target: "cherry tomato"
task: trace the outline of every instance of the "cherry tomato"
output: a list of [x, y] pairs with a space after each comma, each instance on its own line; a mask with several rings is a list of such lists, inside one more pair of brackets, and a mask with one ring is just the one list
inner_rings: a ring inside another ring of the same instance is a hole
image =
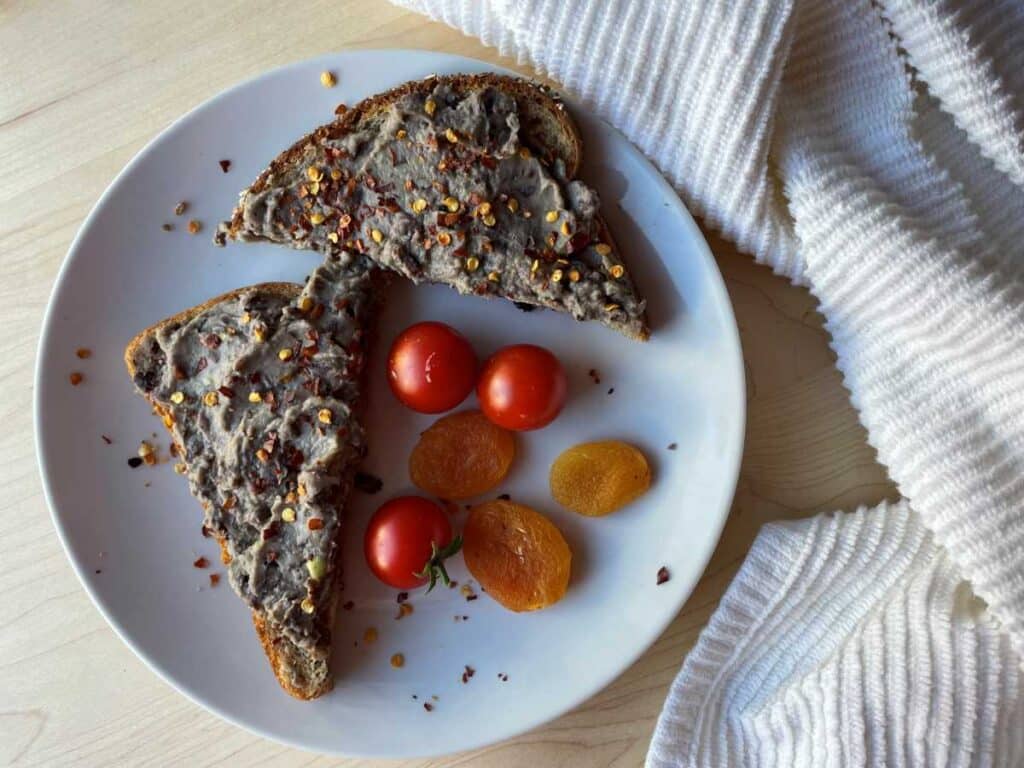
[[453, 408], [463, 401], [473, 389], [477, 372], [477, 358], [469, 342], [454, 328], [439, 322], [422, 322], [410, 326], [397, 337], [392, 345], [388, 360], [388, 380], [394, 394], [403, 404], [416, 411], [426, 413], [439, 413]]
[[566, 400], [567, 380], [560, 362], [548, 349], [534, 345], [522, 344], [502, 348], [485, 363], [477, 385], [477, 393], [483, 413], [496, 424], [509, 430], [531, 430], [546, 426], [558, 415]]
[[403, 496], [388, 501], [377, 510], [368, 524], [364, 539], [364, 553], [370, 569], [383, 582], [398, 589], [410, 589], [429, 582], [432, 588], [439, 577], [446, 585], [449, 581], [443, 560], [457, 552], [461, 545], [460, 537], [452, 538], [451, 526], [444, 510], [432, 501], [417, 496]]

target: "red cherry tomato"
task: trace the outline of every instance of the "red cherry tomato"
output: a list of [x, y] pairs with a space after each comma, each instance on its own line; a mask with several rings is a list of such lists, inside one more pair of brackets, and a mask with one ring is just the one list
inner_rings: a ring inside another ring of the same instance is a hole
[[388, 360], [388, 380], [394, 394], [403, 404], [416, 411], [426, 413], [439, 413], [453, 408], [463, 401], [473, 389], [477, 371], [477, 358], [469, 342], [454, 328], [439, 322], [422, 322], [410, 326], [397, 337], [392, 345]]
[[496, 424], [509, 430], [531, 430], [546, 426], [558, 415], [566, 400], [567, 380], [563, 369], [557, 358], [545, 348], [533, 345], [523, 344], [502, 348], [485, 363], [477, 385], [477, 393], [483, 413]]
[[438, 577], [448, 584], [448, 577], [444, 567], [444, 559], [458, 551], [461, 544], [461, 538], [453, 539], [451, 527], [445, 511], [431, 500], [415, 496], [403, 496], [388, 501], [377, 510], [369, 522], [364, 539], [364, 553], [370, 569], [382, 582], [399, 589], [410, 589], [430, 582], [432, 588]]

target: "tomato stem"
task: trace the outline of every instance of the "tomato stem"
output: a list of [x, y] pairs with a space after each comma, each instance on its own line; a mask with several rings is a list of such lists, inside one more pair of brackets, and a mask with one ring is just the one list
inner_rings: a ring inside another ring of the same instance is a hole
[[461, 549], [463, 537], [456, 535], [449, 544], [439, 549], [435, 541], [431, 541], [431, 555], [421, 571], [414, 574], [417, 578], [429, 579], [428, 593], [435, 587], [439, 577], [446, 586], [451, 583], [444, 562], [448, 558], [454, 555]]

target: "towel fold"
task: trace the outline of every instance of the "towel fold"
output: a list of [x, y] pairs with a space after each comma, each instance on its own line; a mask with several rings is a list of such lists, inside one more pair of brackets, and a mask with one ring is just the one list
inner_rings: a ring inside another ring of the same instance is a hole
[[648, 755], [650, 765], [1020, 765], [1023, 761], [1024, 637], [1024, 2], [1008, 0], [398, 0], [546, 73], [633, 140], [663, 171], [692, 211], [763, 263], [814, 292], [825, 316], [840, 370], [871, 442], [905, 499], [899, 505], [766, 527], [672, 688]]

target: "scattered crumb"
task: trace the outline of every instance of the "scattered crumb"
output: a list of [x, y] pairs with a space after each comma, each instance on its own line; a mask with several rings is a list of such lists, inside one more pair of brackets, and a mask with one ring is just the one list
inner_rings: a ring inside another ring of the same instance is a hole
[[335, 86], [337, 82], [337, 77], [333, 72], [326, 70], [320, 74], [320, 83], [326, 88], [330, 88]]
[[507, 674], [501, 673], [499, 673], [499, 680], [503, 682], [507, 682], [509, 678]]
[[404, 591], [398, 593], [395, 600], [399, 603], [403, 603], [408, 600], [409, 593]]
[[83, 348], [76, 349], [76, 356], [80, 359], [87, 359], [91, 357], [92, 351], [88, 348]]
[[193, 562], [194, 567], [202, 569], [208, 567], [209, 563], [206, 557], [201, 556]]
[[343, 103], [339, 103], [335, 108], [334, 113], [336, 115], [341, 115], [345, 113], [348, 109], [347, 105]]
[[439, 696], [435, 694], [436, 695], [432, 695], [431, 698], [434, 701], [439, 701]]
[[657, 573], [657, 585], [660, 585], [670, 580], [670, 573], [666, 566], [662, 566]]
[[400, 620], [406, 616], [410, 615], [414, 612], [414, 608], [412, 604], [407, 602], [399, 603], [399, 609], [397, 614], [395, 617], [396, 620]]
[[131, 457], [127, 460], [128, 465], [132, 468], [137, 468], [143, 464], [143, 459], [139, 457], [135, 456]]
[[516, 308], [524, 312], [531, 312], [537, 309], [537, 306], [524, 302], [514, 301], [513, 303]]
[[165, 232], [170, 232], [174, 230], [174, 225], [170, 223], [165, 223], [161, 225], [161, 229]]
[[220, 579], [220, 575], [216, 573], [210, 573], [209, 575], [210, 587], [216, 587], [219, 583]]
[[612, 387], [608, 389], [607, 394], [610, 395], [614, 393], [615, 389], [616, 388]]
[[466, 596], [466, 602], [474, 601], [478, 599], [478, 595], [474, 594], [473, 594]]
[[504, 500], [507, 501], [511, 499], [510, 494], [506, 493], [502, 493], [504, 494], [500, 494], [497, 498], [500, 500]]
[[228, 233], [223, 229], [219, 229], [215, 234], [213, 238], [213, 244], [217, 247], [225, 247]]
[[475, 669], [468, 665], [464, 665], [464, 670], [461, 676], [461, 680], [464, 685], [473, 677], [475, 673]]
[[202, 228], [202, 224], [198, 219], [193, 219], [188, 222], [188, 230], [190, 234], [196, 234], [200, 232]]
[[84, 376], [79, 372], [72, 372], [69, 377], [69, 380], [72, 386], [77, 386], [84, 380]]
[[101, 438], [104, 442], [105, 444], [110, 445], [113, 443], [113, 440], [109, 437], [103, 434], [101, 434]]
[[433, 710], [433, 706], [432, 704], [428, 702], [424, 702], [423, 707], [427, 712], [431, 712]]
[[374, 494], [380, 491], [383, 485], [382, 480], [374, 475], [363, 472], [357, 472], [354, 479], [354, 485], [356, 489], [368, 494]]
[[378, 637], [378, 633], [375, 627], [368, 627], [365, 631], [363, 636], [363, 640], [364, 644], [371, 644], [375, 642]]
[[219, 161], [219, 165], [223, 173], [228, 173], [231, 166], [231, 161], [224, 159]]
[[416, 694], [412, 694], [412, 699], [414, 700], [418, 700], [418, 696]]
[[452, 589], [456, 588], [458, 585], [458, 581], [453, 579], [452, 578], [449, 582], [448, 587]]
[[672, 442], [674, 443], [670, 443], [667, 447], [667, 449], [671, 451], [675, 451], [678, 447], [678, 443]]
[[588, 375], [592, 380], [594, 384], [600, 384], [601, 380], [599, 372], [595, 369], [591, 369], [588, 371]]
[[144, 484], [145, 489], [146, 488], [148, 488], [151, 486], [151, 482], [150, 481], [146, 481]]
[[390, 663], [392, 667], [397, 669], [403, 667], [405, 662], [404, 655], [400, 653], [394, 653], [390, 659]]
[[188, 209], [189, 205], [187, 201], [181, 201], [174, 207], [174, 215], [180, 216], [184, 214]]
[[95, 574], [97, 574], [97, 575], [102, 573], [102, 569], [95, 569]]
[[345, 611], [352, 610], [354, 607], [354, 602], [350, 600], [344, 603], [342, 607]]
[[201, 533], [204, 538], [211, 538], [213, 531], [204, 524], [201, 527]]

